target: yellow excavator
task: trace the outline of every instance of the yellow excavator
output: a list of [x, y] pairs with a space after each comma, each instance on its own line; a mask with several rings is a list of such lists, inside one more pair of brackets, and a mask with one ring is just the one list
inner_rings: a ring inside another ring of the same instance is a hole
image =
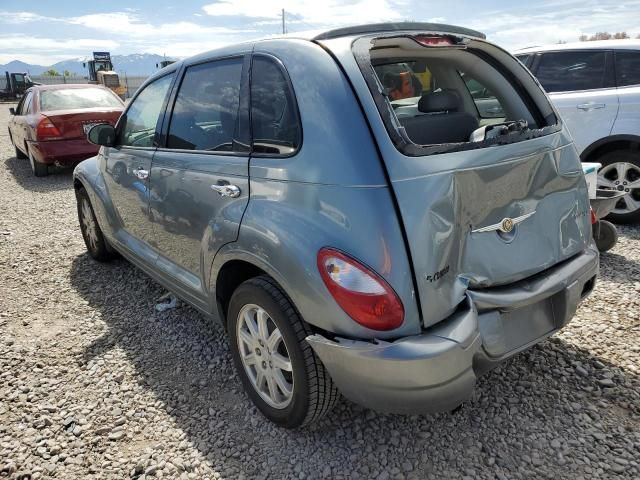
[[88, 68], [89, 74], [89, 83], [94, 84], [99, 84], [111, 89], [115, 93], [124, 100], [127, 91], [126, 86], [121, 84], [118, 74], [114, 71], [109, 52], [93, 52], [93, 59], [83, 63], [83, 67]]

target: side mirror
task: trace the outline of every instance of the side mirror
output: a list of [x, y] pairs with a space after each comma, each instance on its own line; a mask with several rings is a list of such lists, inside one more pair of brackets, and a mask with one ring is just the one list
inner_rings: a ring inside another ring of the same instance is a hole
[[116, 132], [115, 128], [111, 125], [107, 124], [99, 124], [92, 127], [87, 134], [87, 138], [89, 142], [94, 144], [108, 147], [112, 147], [115, 145], [116, 137]]
[[9, 108], [10, 114], [15, 116], [16, 114], [15, 108], [13, 107], [11, 107]]

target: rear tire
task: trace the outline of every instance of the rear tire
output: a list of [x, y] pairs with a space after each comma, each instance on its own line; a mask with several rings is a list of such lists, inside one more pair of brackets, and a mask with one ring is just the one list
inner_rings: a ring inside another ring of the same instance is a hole
[[[301, 318], [289, 299], [272, 278], [265, 275], [250, 279], [240, 285], [233, 294], [229, 306], [227, 320], [230, 345], [235, 365], [245, 390], [255, 405], [269, 420], [284, 428], [295, 428], [309, 424], [321, 418], [333, 408], [339, 397], [338, 392], [325, 368], [305, 338], [312, 333], [309, 326]], [[278, 368], [284, 358], [290, 370]], [[260, 333], [260, 317], [264, 319], [264, 334]], [[274, 337], [282, 339], [275, 344], [270, 340]], [[283, 377], [286, 381], [285, 388], [281, 388]], [[248, 320], [256, 333], [252, 335]], [[267, 378], [260, 382], [261, 374]], [[290, 386], [290, 394], [284, 391]], [[275, 361], [276, 355], [281, 360]]]
[[[598, 188], [604, 188], [622, 191], [629, 190], [628, 194], [616, 203], [616, 209], [605, 218], [609, 221], [620, 224], [634, 224], [640, 222], [640, 151], [622, 150], [615, 150], [604, 154], [595, 160], [603, 165], [598, 174]], [[618, 166], [623, 166], [625, 170], [623, 178], [619, 178]], [[632, 184], [637, 186], [631, 187]]]
[[33, 153], [28, 148], [28, 156], [31, 166], [33, 174], [37, 177], [43, 177], [48, 175], [48, 165], [38, 162], [33, 155]]
[[106, 262], [116, 257], [110, 248], [99, 226], [88, 195], [84, 188], [80, 188], [76, 193], [77, 207], [79, 221], [82, 234], [88, 253], [94, 259], [101, 262]]

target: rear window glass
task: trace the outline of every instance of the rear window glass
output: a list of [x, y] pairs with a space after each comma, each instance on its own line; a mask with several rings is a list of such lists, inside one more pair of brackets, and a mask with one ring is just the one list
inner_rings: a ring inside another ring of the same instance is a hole
[[552, 52], [543, 54], [536, 71], [536, 76], [547, 92], [574, 91], [605, 88], [607, 74], [605, 66], [606, 59], [605, 52], [599, 51], [568, 51], [566, 52]]
[[76, 88], [72, 89], [46, 90], [40, 92], [40, 107], [41, 111], [63, 110], [70, 109], [103, 108], [122, 107], [122, 103], [112, 92], [99, 88]]
[[[393, 142], [399, 150], [408, 155], [424, 155], [482, 147], [498, 143], [510, 143], [549, 133], [544, 127], [557, 125], [551, 106], [545, 101], [540, 110], [528, 91], [517, 81], [509, 68], [522, 69], [515, 61], [508, 67], [489, 57], [483, 52], [468, 47], [466, 43], [451, 37], [395, 36], [372, 38], [364, 37], [353, 43], [354, 56], [367, 83]], [[531, 79], [531, 93], [540, 92], [535, 82]]]
[[640, 85], [640, 51], [623, 52], [619, 51], [615, 53], [617, 85], [620, 86]]

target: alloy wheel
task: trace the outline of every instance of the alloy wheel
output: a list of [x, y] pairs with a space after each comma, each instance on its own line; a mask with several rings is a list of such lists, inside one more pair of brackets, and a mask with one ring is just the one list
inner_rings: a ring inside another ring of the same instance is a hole
[[242, 363], [252, 385], [261, 398], [270, 406], [277, 409], [285, 409], [292, 400], [294, 384], [291, 359], [282, 334], [273, 320], [263, 308], [254, 304], [247, 304], [240, 310], [236, 324], [237, 332], [237, 341]]
[[91, 248], [94, 252], [98, 247], [98, 235], [96, 222], [95, 222], [89, 201], [87, 199], [83, 199], [81, 209], [82, 214], [81, 219], [84, 231]]
[[640, 168], [632, 163], [624, 162], [616, 162], [605, 166], [599, 170], [598, 174], [597, 187], [603, 189], [625, 192], [625, 195], [619, 199], [612, 213], [617, 214], [627, 214], [632, 213], [640, 209]]

